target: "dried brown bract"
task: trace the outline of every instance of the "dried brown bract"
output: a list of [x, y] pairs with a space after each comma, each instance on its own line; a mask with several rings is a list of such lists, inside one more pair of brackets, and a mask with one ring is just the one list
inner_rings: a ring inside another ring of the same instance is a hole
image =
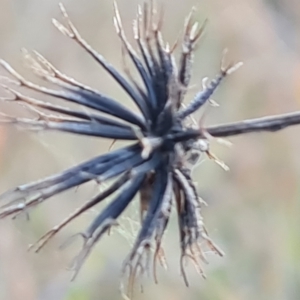
[[[39, 239], [32, 247], [38, 252], [55, 234], [76, 218], [108, 197], [112, 197], [110, 204], [93, 220], [85, 232], [80, 234], [84, 240], [84, 247], [74, 262], [75, 277], [94, 246], [109, 229], [117, 223], [117, 219], [136, 196], [140, 198], [141, 227], [133, 247], [124, 263], [123, 271], [129, 274], [129, 294], [136, 277], [142, 274], [152, 266], [156, 278], [156, 262], [165, 263], [162, 241], [172, 210], [177, 210], [181, 251], [180, 266], [185, 283], [188, 283], [184, 268], [184, 260], [189, 259], [194, 262], [198, 271], [205, 277], [202, 264], [208, 262], [205, 253], [208, 249], [222, 257], [224, 252], [210, 239], [201, 214], [203, 202], [199, 197], [191, 176], [191, 171], [202, 152], [226, 169], [225, 165], [216, 158], [209, 150], [209, 137], [224, 137], [256, 131], [275, 131], [300, 122], [299, 112], [290, 114], [209, 127], [201, 126], [193, 119], [192, 114], [205, 104], [215, 104], [210, 98], [225, 77], [237, 69], [241, 64], [226, 64], [222, 62], [219, 74], [202, 88], [187, 105], [183, 104], [184, 97], [190, 84], [194, 50], [205, 27], [192, 22], [192, 13], [187, 17], [183, 31], [183, 37], [172, 48], [164, 40], [161, 33], [162, 23], [162, 15], [157, 15], [153, 2], [149, 1], [138, 7], [134, 28], [136, 47], [130, 46], [123, 29], [120, 15], [116, 3], [114, 22], [117, 33], [122, 43], [123, 54], [129, 56], [142, 81], [136, 81], [126, 67], [127, 78], [111, 65], [84, 40], [70, 20], [64, 7], [60, 5], [64, 23], [53, 20], [54, 24], [59, 31], [77, 43], [103, 67], [127, 93], [139, 109], [139, 114], [132, 112], [119, 102], [85, 85], [62, 73], [41, 55], [35, 52], [30, 53], [24, 50], [24, 54], [33, 72], [46, 81], [59, 87], [54, 89], [35, 84], [25, 79], [6, 62], [1, 59], [0, 64], [14, 79], [9, 86], [1, 85], [13, 96], [9, 100], [24, 103], [38, 114], [38, 119], [12, 117], [2, 114], [1, 123], [15, 124], [33, 130], [53, 130], [116, 140], [126, 140], [133, 141], [130, 145], [96, 157], [55, 175], [27, 184], [19, 186], [1, 195], [1, 200], [7, 203], [1, 207], [0, 217], [15, 216], [59, 193], [92, 180], [102, 183], [110, 180], [110, 185]], [[92, 109], [92, 113], [53, 104], [29, 97], [11, 87], [11, 84], [32, 90]], [[178, 49], [181, 42], [180, 59], [176, 62], [173, 52]], [[149, 263], [153, 256], [153, 264]]]

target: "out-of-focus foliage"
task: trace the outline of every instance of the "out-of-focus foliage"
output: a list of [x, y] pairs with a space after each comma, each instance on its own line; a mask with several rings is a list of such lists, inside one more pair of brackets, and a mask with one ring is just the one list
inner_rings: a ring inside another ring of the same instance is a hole
[[[203, 210], [207, 225], [213, 239], [220, 244], [227, 254], [223, 259], [210, 257], [211, 264], [206, 267], [208, 280], [203, 280], [194, 270], [192, 264], [189, 269], [190, 288], [185, 288], [178, 270], [178, 253], [173, 245], [178, 243], [176, 220], [172, 221], [165, 240], [169, 269], [159, 271], [159, 285], [154, 284], [152, 278], [144, 278], [144, 294], [137, 292], [136, 299], [197, 299], [248, 300], [252, 299], [293, 300], [299, 299], [300, 289], [300, 186], [300, 128], [296, 127], [274, 134], [256, 134], [231, 138], [233, 145], [230, 149], [213, 142], [212, 150], [230, 166], [231, 172], [225, 172], [206, 158], [194, 172], [200, 193], [210, 206]], [[243, 61], [245, 66], [226, 81], [214, 98], [221, 106], [217, 108], [210, 108], [206, 113], [205, 122], [212, 124], [298, 110], [300, 105], [300, 2], [296, 0], [201, 0], [173, 0], [164, 2], [165, 17], [164, 36], [172, 42], [176, 39], [185, 17], [193, 5], [199, 7], [195, 16], [200, 22], [209, 19], [205, 37], [196, 53], [193, 81], [196, 90], [200, 88], [202, 78], [216, 73], [223, 49], [229, 49], [229, 58]], [[81, 299], [119, 299], [119, 272], [122, 261], [128, 251], [138, 226], [137, 206], [132, 206], [120, 226], [109, 239], [103, 238], [74, 283], [70, 283], [68, 271], [64, 268], [80, 248], [79, 241], [71, 245], [63, 251], [58, 250], [60, 244], [69, 236], [87, 225], [93, 212], [89, 212], [59, 235], [38, 255], [26, 251], [27, 246], [81, 203], [91, 198], [100, 187], [91, 184], [78, 190], [65, 193], [50, 200], [41, 207], [30, 213], [30, 223], [22, 216], [13, 223], [8, 220], [0, 221], [0, 299], [16, 300]], [[19, 49], [23, 47], [38, 50], [63, 71], [80, 80], [88, 83], [124, 102], [128, 100], [122, 92], [100, 68], [74, 44], [57, 32], [51, 24], [51, 17], [59, 18], [58, 1], [48, 0], [0, 0], [0, 56], [11, 62], [19, 71], [23, 65]], [[108, 150], [109, 141], [99, 139], [75, 137], [67, 134], [46, 133], [32, 134], [10, 128], [0, 129], [0, 191], [42, 177]], [[112, 63], [122, 68], [120, 43], [114, 31], [112, 20], [112, 0], [67, 0], [63, 2], [84, 37]], [[125, 27], [129, 32], [137, 1], [119, 1]], [[16, 107], [1, 103], [1, 109], [17, 115]], [[187, 94], [187, 101], [192, 97], [194, 89]], [[6, 96], [4, 90], [0, 90], [1, 96]], [[31, 76], [27, 69], [22, 73]], [[18, 112], [27, 111], [20, 107]]]

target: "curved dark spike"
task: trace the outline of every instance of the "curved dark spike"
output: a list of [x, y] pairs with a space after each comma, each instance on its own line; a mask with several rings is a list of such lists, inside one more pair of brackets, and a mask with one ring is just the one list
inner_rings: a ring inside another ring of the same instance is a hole
[[179, 97], [181, 103], [188, 87], [191, 79], [192, 66], [193, 62], [193, 56], [194, 50], [197, 44], [199, 39], [202, 35], [207, 23], [207, 20], [201, 25], [198, 30], [198, 23], [192, 24], [192, 20], [193, 8], [191, 12], [186, 19], [184, 27], [184, 33], [182, 45], [182, 50], [179, 61], [179, 67], [178, 78], [180, 83], [182, 87]]
[[[147, 17], [142, 11], [142, 9], [139, 5], [138, 9], [138, 12], [136, 21], [133, 28], [134, 28], [134, 37], [136, 41], [145, 64], [149, 73], [151, 77], [154, 75], [152, 58], [149, 53], [148, 49], [144, 41], [145, 36], [145, 31], [143, 34], [143, 37], [141, 32], [142, 30], [142, 26], [141, 24], [143, 20], [144, 22]], [[146, 26], [144, 23], [143, 27], [144, 31], [146, 30], [145, 27]]]
[[47, 60], [41, 55], [38, 52], [34, 51], [35, 57], [32, 56], [28, 51], [23, 49], [24, 56], [29, 63], [29, 67], [33, 70], [33, 72], [43, 79], [66, 89], [76, 92], [85, 92], [94, 94], [99, 96], [100, 92], [96, 90], [73, 79], [62, 73], [58, 70]]
[[168, 223], [170, 214], [171, 213], [172, 203], [173, 183], [171, 176], [169, 176], [168, 183], [168, 185], [165, 191], [164, 198], [162, 202], [161, 208], [159, 213], [158, 216], [156, 224], [156, 230], [155, 239], [157, 244], [156, 246], [157, 250], [160, 248], [162, 237], [164, 233]]
[[[156, 227], [159, 214], [164, 203], [169, 195], [171, 191], [171, 177], [168, 171], [168, 166], [164, 164], [155, 169], [155, 176], [153, 186], [153, 190], [145, 219], [143, 221], [142, 226], [134, 245], [128, 257], [125, 261], [123, 267], [123, 271], [124, 273], [128, 267], [129, 271], [129, 286], [132, 287], [138, 270], [139, 268], [142, 275], [149, 268], [149, 264], [151, 244], [151, 240], [153, 237]], [[144, 258], [146, 260], [143, 262]]]
[[129, 178], [129, 174], [127, 173], [122, 176], [116, 181], [108, 188], [104, 191], [103, 191], [84, 204], [84, 205], [77, 209], [69, 216], [59, 224], [54, 227], [49, 231], [41, 237], [39, 239], [35, 244], [31, 245], [29, 249], [35, 248], [35, 252], [39, 252], [45, 245], [48, 241], [68, 224], [76, 218], [78, 217], [86, 211], [102, 201], [108, 197], [115, 192], [124, 185]]
[[30, 67], [34, 72], [36, 74], [44, 79], [65, 89], [70, 90], [76, 93], [79, 92], [84, 92], [91, 93], [95, 95], [99, 95], [100, 93], [98, 91], [78, 82], [64, 74], [60, 72], [42, 56], [38, 53], [34, 51], [36, 58], [32, 57], [26, 50], [25, 55], [26, 60], [30, 63]]
[[153, 105], [158, 102], [157, 101], [155, 91], [154, 91], [151, 78], [145, 69], [138, 56], [133, 49], [127, 40], [121, 23], [121, 19], [120, 16], [116, 2], [114, 2], [115, 13], [115, 17], [114, 20], [117, 33], [119, 36], [123, 44], [140, 75], [144, 83], [148, 93], [148, 103], [146, 103], [147, 107], [144, 108], [146, 114], [147, 111], [147, 120], [150, 116], [149, 113], [153, 113]]
[[162, 35], [159, 28], [157, 26], [154, 31], [154, 37], [157, 54], [157, 55], [159, 59], [160, 65], [162, 69], [162, 73], [164, 73], [165, 77], [165, 82], [163, 83], [167, 84], [167, 75], [171, 72], [168, 70], [169, 54], [168, 56], [169, 52], [168, 45], [167, 48], [164, 44], [163, 40]]
[[63, 90], [55, 90], [40, 86], [29, 81], [25, 79], [12, 68], [9, 64], [2, 60], [0, 60], [0, 64], [19, 82], [17, 82], [20, 86], [24, 86], [35, 91], [40, 92], [44, 94], [80, 104], [90, 108], [95, 109], [100, 111], [117, 117], [121, 119], [137, 125], [144, 129], [145, 125], [141, 119], [135, 114], [131, 112], [124, 107], [119, 103], [112, 99], [98, 93], [97, 94], [92, 92], [81, 89], [75, 91], [70, 88], [66, 88]]
[[[163, 57], [163, 52], [165, 52], [163, 48], [163, 43], [159, 34], [160, 25], [155, 25], [154, 20], [154, 7], [152, 1], [150, 1], [150, 5], [148, 7], [148, 3], [144, 2], [143, 13], [141, 9], [138, 13], [137, 25], [136, 34], [136, 38], [140, 50], [148, 70], [149, 74], [151, 75], [153, 87], [157, 96], [157, 102], [155, 107], [158, 114], [164, 106], [167, 100], [168, 96], [168, 87], [164, 84], [166, 83], [164, 66], [160, 61], [160, 57], [157, 58], [152, 47], [151, 42], [154, 38], [158, 38], [158, 47], [157, 52], [162, 51], [161, 54]], [[144, 40], [141, 36], [141, 24], [143, 20]], [[156, 34], [159, 37], [155, 37]]]
[[90, 107], [116, 117], [120, 119], [139, 126], [143, 130], [147, 129], [145, 123], [140, 117], [140, 116], [134, 113], [126, 108], [118, 102], [112, 99], [100, 94], [90, 93], [85, 91], [81, 91], [73, 94], [74, 102], [84, 101], [88, 104], [82, 104], [87, 106], [91, 101], [91, 106]]
[[132, 180], [127, 181], [126, 186], [121, 190], [119, 195], [96, 217], [87, 230], [83, 235], [85, 239], [84, 245], [81, 251], [74, 262], [74, 273], [72, 279], [76, 277], [82, 265], [88, 256], [91, 251], [93, 247], [99, 240], [106, 231], [110, 229], [112, 225], [116, 224], [116, 220], [125, 209], [132, 200], [140, 188], [146, 176], [146, 172], [138, 172], [130, 179]]
[[[179, 67], [178, 78], [183, 87], [188, 87], [191, 77], [191, 71], [193, 51], [193, 43], [190, 38], [191, 21], [194, 8], [187, 17], [184, 24], [184, 31], [182, 45], [182, 49], [181, 54], [179, 60]], [[182, 99], [184, 95], [183, 91], [180, 95]]]
[[37, 120], [37, 121], [29, 119], [21, 118], [7, 117], [6, 123], [20, 125], [25, 126], [31, 130], [54, 130], [67, 132], [81, 135], [92, 136], [114, 139], [127, 140], [136, 140], [137, 138], [135, 132], [129, 127], [120, 127], [93, 122], [75, 121], [68, 121], [56, 120], [58, 122], [45, 120]]
[[173, 173], [173, 177], [175, 181], [176, 181], [182, 192], [185, 200], [185, 205], [184, 207], [185, 215], [188, 221], [188, 226], [192, 228], [196, 226], [196, 213], [195, 209], [200, 209], [200, 206], [197, 200], [197, 195], [194, 190], [190, 185], [186, 178], [179, 169], [175, 169]]
[[180, 97], [183, 88], [180, 84], [178, 80], [178, 72], [174, 56], [170, 53], [168, 53], [169, 61], [168, 66], [165, 67], [169, 69], [168, 73], [167, 92], [167, 101], [169, 101], [172, 105], [173, 115], [175, 115], [182, 103]]
[[[34, 206], [55, 195], [71, 188], [77, 186], [94, 179], [103, 181], [119, 175], [124, 172], [129, 170], [138, 164], [142, 164], [138, 167], [141, 172], [145, 170], [147, 171], [153, 167], [155, 168], [157, 160], [153, 159], [145, 162], [145, 165], [140, 163], [144, 160], [140, 158], [140, 153], [129, 153], [129, 152], [105, 163], [92, 166], [89, 170], [87, 170], [75, 173], [72, 177], [66, 179], [42, 189], [36, 190], [33, 189], [29, 195], [16, 195], [12, 192], [10, 196], [16, 197], [9, 204], [1, 207], [0, 218], [10, 215], [14, 215]], [[24, 199], [23, 202], [16, 203], [16, 201]], [[25, 198], [29, 198], [28, 202]], [[102, 176], [97, 179], [101, 174]], [[110, 169], [110, 172], [106, 171]]]
[[211, 135], [215, 137], [225, 137], [248, 133], [268, 131], [269, 132], [275, 132], [283, 129], [287, 127], [300, 124], [300, 112], [294, 112], [290, 113], [253, 119], [246, 120], [232, 123], [210, 126], [206, 127], [205, 130]]
[[183, 218], [184, 226], [188, 227], [187, 228], [188, 235], [186, 235], [185, 252], [189, 247], [189, 251], [191, 251], [190, 256], [195, 258], [195, 262], [197, 259], [194, 255], [193, 250], [193, 246], [197, 244], [196, 248], [198, 252], [197, 255], [199, 255], [201, 259], [205, 261], [205, 257], [201, 248], [202, 246], [198, 244], [200, 240], [204, 240], [211, 250], [221, 256], [225, 255], [219, 247], [215, 245], [208, 235], [204, 225], [200, 210], [200, 203], [198, 197], [194, 188], [190, 184], [186, 177], [181, 170], [177, 169], [173, 172], [174, 176], [174, 179], [180, 187], [183, 193], [184, 199], [184, 208], [185, 214]]
[[139, 233], [134, 246], [131, 253], [131, 258], [135, 253], [141, 242], [141, 241], [151, 237], [153, 233], [155, 226], [155, 222], [159, 211], [162, 205], [162, 201], [164, 198], [165, 193], [167, 189], [170, 179], [168, 172], [165, 165], [162, 165], [155, 169], [155, 172], [153, 186], [153, 190], [145, 218], [142, 223], [142, 227]]
[[186, 286], [190, 286], [189, 285], [184, 266], [183, 264], [185, 262], [183, 261], [186, 253], [186, 237], [188, 233], [188, 228], [186, 224], [185, 200], [183, 194], [183, 193], [178, 182], [178, 181], [175, 176], [173, 177], [174, 183], [174, 192], [178, 217], [178, 223], [180, 239], [181, 256], [180, 261], [180, 268], [181, 274], [183, 277], [184, 282]]
[[[156, 24], [153, 23], [152, 27], [156, 49], [157, 55], [159, 59], [160, 63], [161, 66], [166, 76], [168, 75], [167, 72], [168, 69], [166, 67], [168, 60], [167, 52], [166, 50], [167, 48], [169, 52], [169, 46], [165, 46], [163, 40], [161, 31], [163, 19], [163, 9], [161, 9], [159, 19]], [[167, 84], [167, 79], [166, 82]]]
[[[70, 77], [62, 73], [51, 64], [47, 59], [37, 52], [33, 51], [35, 57], [30, 54], [27, 50], [22, 49], [25, 59], [29, 62], [29, 66], [32, 71], [37, 75], [43, 79], [64, 88], [70, 89], [75, 92], [82, 91], [90, 92], [94, 94], [101, 94], [96, 90], [90, 87], [77, 81]], [[9, 90], [20, 97], [15, 100], [22, 100], [26, 102], [32, 102], [35, 100], [35, 102], [39, 101], [38, 104], [41, 107], [46, 106], [43, 108], [50, 110], [57, 111], [64, 114], [70, 115], [71, 110], [75, 117], [81, 118], [89, 120], [95, 120], [102, 123], [118, 126], [122, 126], [123, 124], [115, 120], [99, 115], [88, 112], [74, 111], [67, 108], [61, 107], [56, 105], [52, 105], [43, 101], [36, 100], [25, 96], [15, 91], [10, 90], [12, 89], [5, 86], [3, 87]], [[14, 71], [14, 76], [17, 75], [18, 77], [22, 77]], [[38, 103], [33, 103], [36, 105]]]
[[174, 73], [175, 69], [175, 64], [173, 64], [172, 57], [169, 48], [165, 49], [163, 43], [162, 36], [161, 38], [161, 33], [157, 28], [154, 33], [155, 42], [159, 60], [159, 67], [156, 73], [157, 79], [156, 77], [157, 83], [156, 87], [158, 92], [160, 96], [159, 102], [157, 104], [157, 112], [160, 112], [170, 97], [170, 90], [172, 93], [172, 88], [175, 88], [176, 82], [174, 86], [172, 79], [175, 79]]
[[196, 95], [192, 101], [188, 104], [186, 108], [180, 110], [177, 115], [179, 119], [183, 119], [190, 115], [196, 111], [208, 101], [216, 89], [220, 84], [222, 80], [226, 77], [227, 73], [222, 71], [215, 79], [211, 81], [207, 88], [197, 94]]
[[23, 212], [30, 208], [59, 193], [69, 189], [76, 186], [80, 185], [92, 179], [91, 174], [87, 173], [79, 173], [69, 179], [46, 188], [38, 191], [33, 191], [36, 193], [32, 193], [29, 201], [25, 201], [14, 204], [13, 202], [8, 205], [2, 206], [0, 210], [0, 218], [6, 217], [10, 215], [16, 215], [21, 212]]
[[86, 91], [92, 92], [97, 94], [98, 91], [64, 74], [57, 69], [44, 57], [36, 51], [32, 51], [36, 57], [33, 57], [26, 49], [22, 49], [23, 54], [26, 60], [29, 61], [29, 67], [35, 74], [44, 79], [51, 82], [65, 87], [67, 86], [77, 91], [78, 88]]
[[125, 209], [133, 198], [139, 189], [145, 177], [145, 172], [140, 172], [142, 173], [137, 173], [127, 182], [125, 187], [121, 190], [119, 195], [108, 205], [90, 225], [86, 232], [86, 236], [92, 237], [96, 229], [99, 228], [106, 219], [112, 219], [116, 220], [119, 216]]
[[[67, 28], [61, 24], [56, 20], [53, 20], [53, 23], [62, 33], [75, 41], [95, 59], [120, 85], [127, 93], [130, 97], [142, 111], [142, 113], [146, 113], [143, 110], [143, 100], [130, 85], [122, 75], [110, 64], [96, 51], [82, 38], [77, 30], [71, 21], [63, 5], [60, 2], [60, 8], [67, 25]], [[143, 116], [146, 117], [146, 115]]]
[[147, 95], [143, 88], [140, 85], [135, 79], [132, 75], [128, 66], [126, 62], [126, 52], [124, 47], [121, 48], [122, 60], [122, 64], [124, 72], [129, 79], [132, 83], [136, 89], [140, 94], [143, 98], [146, 103], [148, 100]]
[[183, 119], [185, 118], [196, 111], [207, 102], [218, 87], [225, 77], [230, 74], [242, 65], [243, 64], [239, 63], [235, 65], [230, 65], [226, 67], [221, 66], [221, 70], [219, 74], [220, 75], [217, 75], [215, 79], [213, 79], [203, 91], [199, 92], [191, 102], [186, 108], [180, 110], [177, 114], [177, 115], [179, 119]]
[[[193, 196], [193, 191], [189, 187], [183, 176], [179, 170], [176, 170], [173, 177], [178, 187], [181, 192], [177, 194], [176, 199], [178, 215], [178, 221], [180, 233], [180, 239], [181, 253], [180, 264], [181, 274], [187, 287], [189, 284], [185, 270], [184, 264], [184, 260], [187, 258], [191, 259], [194, 263], [196, 267], [205, 279], [205, 276], [199, 262], [198, 256], [202, 261], [206, 262], [206, 260], [203, 252], [201, 246], [197, 244], [197, 231], [198, 233], [197, 225], [197, 221], [199, 221], [195, 219], [196, 212], [193, 211], [197, 209], [194, 205]], [[197, 253], [195, 253], [193, 247], [197, 248]]]
[[78, 256], [74, 259], [72, 263], [71, 268], [73, 272], [71, 279], [72, 281], [75, 280], [75, 279], [79, 272], [83, 264], [89, 255], [93, 248], [103, 235], [104, 233], [109, 231], [110, 230], [112, 226], [117, 225], [117, 222], [113, 219], [106, 219], [100, 228], [98, 228], [92, 237], [86, 236], [86, 234], [85, 233], [81, 233], [74, 235], [76, 236], [71, 237], [71, 239], [77, 236], [79, 236], [83, 237], [84, 241], [84, 243], [83, 247]]
[[86, 112], [75, 110], [65, 107], [57, 105], [30, 97], [26, 96], [19, 92], [7, 86], [3, 85], [2, 86], [15, 96], [11, 99], [2, 99], [8, 101], [12, 101], [21, 102], [29, 105], [35, 107], [37, 107], [61, 114], [80, 119], [93, 121], [109, 125], [128, 128], [128, 124], [120, 122], [111, 118], [106, 117], [98, 114], [94, 114], [90, 112]]
[[192, 187], [193, 193], [194, 193], [196, 197], [196, 200], [198, 203], [200, 207], [202, 203], [203, 205], [203, 201], [198, 195], [197, 189], [194, 182], [193, 181], [191, 175], [191, 169], [185, 167], [181, 167], [180, 170], [181, 174], [185, 177], [190, 187], [191, 189]]
[[[12, 116], [0, 113], [0, 116], [2, 116], [2, 120], [0, 117], [0, 123], [9, 124], [9, 123], [18, 125], [18, 119], [20, 122], [19, 126], [20, 125], [26, 127], [30, 127], [29, 124], [32, 121], [41, 121], [58, 123], [59, 122], [72, 122], [77, 121], [75, 122], [80, 122], [80, 120], [76, 120], [76, 118], [70, 117], [54, 114], [50, 114], [32, 105], [25, 103], [23, 103], [25, 108], [36, 115], [30, 119], [28, 118], [24, 118], [12, 117]], [[29, 121], [28, 125], [26, 122]], [[12, 100], [7, 100], [10, 101], [14, 101]], [[34, 129], [33, 125], [32, 130]], [[22, 103], [18, 103], [19, 105]]]
[[153, 274], [154, 280], [157, 284], [158, 282], [156, 269], [156, 265], [158, 259], [159, 260], [162, 266], [166, 268], [166, 263], [164, 255], [164, 252], [161, 246], [162, 239], [168, 224], [170, 215], [171, 214], [172, 204], [173, 182], [172, 178], [171, 180], [170, 178], [170, 188], [166, 191], [162, 206], [156, 222], [156, 228], [155, 239], [156, 245], [154, 254], [153, 259]]
[[120, 149], [111, 152], [97, 157], [86, 162], [80, 164], [76, 166], [58, 174], [50, 176], [40, 180], [23, 185], [19, 186], [0, 195], [0, 201], [6, 200], [8, 202], [13, 202], [31, 197], [32, 193], [39, 192], [44, 189], [66, 182], [69, 179], [78, 176], [78, 174], [89, 174], [92, 179], [95, 178], [96, 171], [99, 172], [99, 169], [103, 168], [105, 172], [110, 166], [118, 163], [123, 160], [125, 161], [135, 154], [135, 153], [139, 153], [140, 146], [137, 144]]
[[151, 38], [153, 38], [153, 42], [156, 50], [156, 56], [154, 53], [150, 43], [150, 34], [147, 40], [149, 52], [152, 58], [153, 62], [153, 69], [152, 74], [154, 85], [157, 95], [159, 95], [159, 100], [157, 104], [157, 113], [160, 113], [165, 106], [167, 101], [171, 99], [171, 102], [176, 103], [178, 96], [177, 97], [178, 92], [177, 91], [180, 87], [178, 83], [177, 76], [177, 69], [175, 60], [172, 54], [172, 50], [169, 45], [164, 43], [161, 32], [163, 13], [162, 7], [160, 11], [160, 15], [157, 22], [153, 19], [157, 13], [154, 7], [154, 3], [150, 2], [150, 14], [149, 19], [151, 20], [149, 25], [151, 28]]
[[[154, 108], [157, 106], [157, 101], [158, 103], [156, 92], [154, 88], [155, 88], [154, 80], [155, 75], [155, 71], [153, 57], [149, 54], [147, 49], [143, 42], [140, 38], [136, 38], [139, 48], [146, 66], [149, 74], [150, 74], [149, 81], [151, 83], [151, 87], [149, 87], [148, 94], [150, 95], [149, 91], [150, 92], [151, 92], [151, 96], [149, 97], [149, 101], [151, 101], [151, 105], [153, 109]], [[152, 94], [153, 92], [153, 96]]]

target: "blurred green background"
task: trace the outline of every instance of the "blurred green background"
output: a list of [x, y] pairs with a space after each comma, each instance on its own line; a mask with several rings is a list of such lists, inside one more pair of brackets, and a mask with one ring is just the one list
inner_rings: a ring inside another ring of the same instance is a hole
[[[172, 219], [165, 241], [169, 270], [159, 269], [159, 284], [155, 286], [151, 276], [143, 279], [144, 292], [137, 291], [134, 299], [148, 299], [269, 300], [295, 300], [300, 298], [300, 126], [277, 133], [255, 134], [231, 138], [232, 148], [227, 148], [213, 142], [212, 151], [230, 167], [231, 172], [225, 172], [206, 158], [194, 172], [200, 194], [210, 205], [202, 210], [210, 235], [226, 252], [224, 259], [209, 255], [210, 264], [205, 267], [208, 279], [203, 281], [190, 263], [187, 267], [190, 287], [186, 288], [179, 273], [179, 247], [176, 218]], [[205, 18], [209, 20], [205, 36], [196, 52], [192, 88], [187, 96], [187, 102], [200, 87], [203, 76], [212, 77], [218, 70], [223, 49], [229, 49], [228, 59], [245, 62], [243, 68], [226, 80], [213, 99], [222, 105], [207, 112], [206, 124], [214, 124], [299, 110], [300, 101], [300, 0], [173, 0], [164, 2], [165, 14], [164, 37], [171, 42], [175, 40], [187, 14], [195, 4], [198, 8], [194, 18], [202, 22]], [[58, 247], [68, 236], [85, 229], [101, 207], [87, 213], [54, 238], [39, 254], [27, 252], [27, 246], [70, 213], [73, 209], [92, 197], [99, 188], [92, 183], [52, 198], [31, 213], [29, 223], [24, 216], [14, 221], [8, 219], [0, 221], [0, 300], [47, 300], [120, 299], [119, 286], [121, 265], [138, 230], [138, 207], [135, 203], [122, 218], [121, 226], [109, 238], [105, 237], [94, 250], [75, 282], [69, 282], [70, 272], [65, 269], [82, 246], [79, 240], [61, 252]], [[51, 18], [60, 18], [57, 0], [0, 0], [0, 56], [30, 78], [34, 78], [25, 68], [19, 51], [22, 47], [38, 50], [63, 71], [129, 104], [128, 100], [119, 87], [74, 43], [61, 35], [51, 24]], [[12, 128], [0, 128], [0, 191], [59, 171], [108, 150], [109, 141], [54, 133], [30, 133]], [[65, 0], [64, 4], [83, 36], [111, 62], [122, 69], [120, 43], [114, 31], [112, 0]], [[118, 0], [124, 25], [132, 42], [131, 26], [138, 1]], [[16, 106], [0, 104], [2, 111], [22, 115], [24, 109]], [[8, 96], [1, 89], [0, 96]], [[1, 69], [1, 76], [6, 75]]]

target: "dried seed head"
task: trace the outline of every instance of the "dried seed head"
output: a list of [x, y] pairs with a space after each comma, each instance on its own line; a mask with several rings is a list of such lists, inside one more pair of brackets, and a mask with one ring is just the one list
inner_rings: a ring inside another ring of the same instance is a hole
[[140, 114], [134, 113], [117, 101], [84, 84], [80, 83], [58, 70], [39, 53], [23, 50], [23, 55], [33, 72], [47, 82], [54, 84], [57, 88], [53, 89], [30, 82], [17, 73], [7, 62], [0, 60], [0, 65], [14, 78], [9, 83], [69, 102], [91, 109], [93, 112], [73, 109], [29, 97], [5, 84], [1, 85], [12, 95], [11, 100], [25, 104], [38, 115], [37, 119], [12, 117], [1, 113], [1, 123], [15, 124], [33, 130], [53, 130], [117, 140], [131, 140], [132, 144], [96, 157], [57, 174], [28, 184], [22, 185], [1, 195], [0, 200], [7, 202], [0, 209], [0, 217], [16, 216], [41, 203], [52, 196], [92, 180], [102, 183], [112, 179], [111, 185], [75, 211], [68, 217], [39, 239], [31, 248], [37, 252], [58, 232], [76, 218], [108, 197], [113, 197], [111, 201], [90, 224], [86, 231], [80, 234], [84, 239], [84, 245], [74, 264], [75, 277], [94, 246], [109, 229], [116, 224], [117, 220], [136, 195], [140, 196], [141, 212], [141, 227], [133, 247], [124, 264], [123, 271], [129, 271], [129, 293], [137, 276], [143, 274], [151, 265], [149, 261], [153, 250], [153, 269], [156, 282], [156, 261], [165, 265], [165, 257], [162, 247], [162, 238], [167, 227], [173, 205], [177, 207], [181, 253], [180, 266], [184, 281], [188, 285], [183, 263], [185, 259], [191, 259], [201, 275], [205, 277], [202, 264], [207, 262], [205, 252], [209, 249], [220, 256], [224, 255], [208, 236], [201, 213], [201, 207], [204, 202], [198, 195], [196, 187], [191, 177], [191, 170], [197, 163], [201, 154], [205, 153], [227, 171], [228, 167], [209, 151], [209, 142], [212, 137], [220, 137], [262, 130], [274, 131], [300, 122], [299, 113], [206, 128], [193, 119], [192, 114], [208, 102], [215, 105], [211, 97], [225, 77], [240, 67], [242, 63], [225, 65], [223, 60], [218, 75], [208, 83], [203, 80], [203, 88], [187, 106], [183, 104], [184, 97], [190, 85], [194, 50], [206, 24], [199, 27], [198, 22], [193, 23], [192, 12], [185, 21], [180, 56], [177, 64], [173, 53], [178, 42], [171, 48], [162, 38], [162, 13], [158, 18], [152, 0], [138, 7], [137, 17], [134, 23], [134, 35], [137, 46], [137, 50], [128, 42], [117, 6], [114, 1], [115, 16], [114, 22], [117, 33], [122, 43], [123, 54], [128, 56], [133, 63], [141, 79], [141, 84], [132, 77], [125, 65], [126, 78], [120, 73], [83, 39], [71, 21], [64, 7], [60, 4], [64, 24], [53, 19], [53, 23], [58, 30], [73, 40], [98, 62], [115, 80], [129, 96], [139, 109]]
[[[83, 248], [75, 263], [76, 275], [94, 245], [113, 224], [138, 192], [140, 191], [142, 224], [135, 244], [124, 266], [130, 270], [129, 275], [131, 282], [135, 277], [138, 269], [141, 274], [148, 268], [151, 247], [155, 251], [154, 260], [162, 259], [162, 240], [171, 212], [172, 203], [179, 197], [183, 209], [178, 211], [182, 247], [182, 256], [189, 256], [196, 262], [196, 257], [190, 250], [194, 247], [201, 248], [206, 240], [208, 247], [212, 245], [204, 227], [200, 212], [200, 201], [188, 171], [196, 164], [201, 153], [209, 153], [208, 140], [201, 138], [201, 133], [190, 115], [208, 100], [213, 91], [227, 74], [223, 69], [220, 74], [192, 103], [183, 108], [183, 99], [190, 82], [193, 51], [203, 31], [204, 26], [199, 28], [198, 23], [192, 23], [192, 14], [186, 20], [179, 64], [177, 65], [171, 49], [161, 36], [162, 14], [157, 18], [153, 2], [139, 7], [137, 18], [134, 23], [134, 32], [139, 54], [134, 49], [128, 42], [122, 26], [121, 17], [116, 3], [114, 1], [114, 25], [122, 43], [123, 54], [127, 54], [135, 66], [142, 80], [143, 86], [134, 81], [125, 65], [126, 73], [130, 75], [130, 82], [115, 69], [82, 38], [70, 19], [62, 3], [60, 7], [65, 25], [53, 19], [54, 25], [65, 35], [75, 41], [89, 53], [117, 82], [129, 95], [141, 111], [141, 115], [135, 114], [114, 100], [60, 72], [41, 55], [36, 52], [22, 51], [27, 64], [36, 75], [60, 88], [52, 89], [37, 85], [23, 78], [8, 63], [1, 61], [1, 65], [13, 76], [19, 86], [91, 108], [96, 112], [87, 113], [52, 104], [26, 96], [10, 87], [4, 86], [13, 96], [15, 100], [26, 104], [38, 114], [38, 120], [11, 117], [5, 116], [6, 122], [13, 123], [33, 130], [56, 130], [79, 134], [134, 141], [132, 146], [128, 146], [97, 157], [62, 173], [18, 188], [2, 196], [12, 198], [7, 207], [3, 207], [1, 216], [16, 215], [60, 192], [92, 180], [102, 183], [109, 179], [116, 178], [111, 186], [79, 208], [61, 223], [43, 236], [32, 248], [38, 251], [59, 231], [84, 212], [109, 196], [115, 197], [91, 224], [87, 231], [81, 234], [85, 240]], [[59, 115], [49, 115], [38, 109], [50, 111]], [[191, 127], [185, 118], [189, 116], [193, 122]], [[148, 257], [144, 261], [144, 254]]]

